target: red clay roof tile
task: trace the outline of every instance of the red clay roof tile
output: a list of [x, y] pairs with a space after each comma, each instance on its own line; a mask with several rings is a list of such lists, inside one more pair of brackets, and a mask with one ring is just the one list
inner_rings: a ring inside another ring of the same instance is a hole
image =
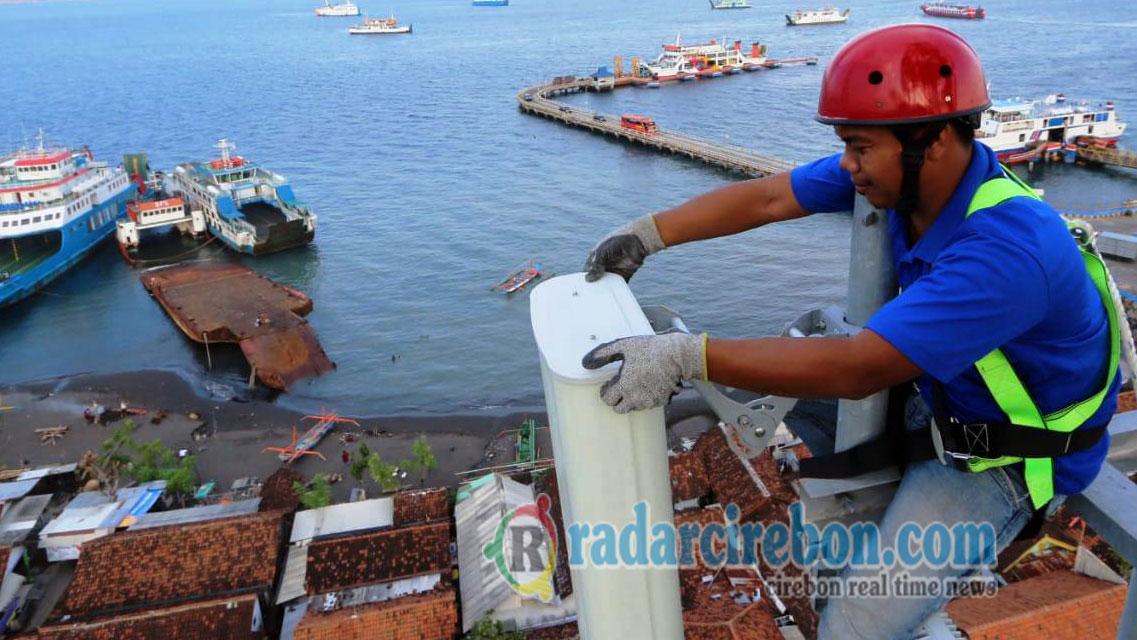
[[458, 613], [454, 589], [442, 582], [434, 591], [407, 596], [383, 602], [342, 609], [328, 613], [309, 614], [303, 618], [295, 628], [293, 640], [449, 640], [455, 637], [458, 631]]
[[265, 590], [271, 587], [275, 576], [281, 527], [281, 513], [275, 512], [120, 533], [84, 544], [74, 577], [52, 619], [65, 615], [80, 618], [121, 612], [127, 608], [138, 610], [153, 604], [170, 604], [218, 595]]
[[237, 597], [205, 601], [161, 609], [152, 609], [87, 623], [65, 623], [39, 629], [39, 640], [260, 640], [266, 637], [264, 631], [251, 631], [257, 596], [253, 593]]
[[450, 518], [450, 502], [447, 488], [432, 488], [427, 489], [397, 492], [394, 497], [394, 522], [395, 526], [446, 519]]
[[710, 486], [706, 468], [703, 462], [702, 456], [694, 452], [684, 452], [669, 456], [669, 468], [673, 502], [679, 502], [704, 497], [710, 492]]
[[306, 592], [310, 595], [318, 594], [420, 575], [447, 572], [450, 568], [449, 542], [450, 524], [448, 520], [434, 523], [375, 531], [357, 535], [313, 541], [308, 545], [305, 584]]
[[288, 513], [294, 512], [299, 506], [299, 497], [293, 490], [293, 485], [296, 481], [304, 485], [307, 480], [303, 474], [289, 467], [280, 467], [267, 478], [260, 491], [261, 502], [258, 510], [262, 512], [282, 510]]

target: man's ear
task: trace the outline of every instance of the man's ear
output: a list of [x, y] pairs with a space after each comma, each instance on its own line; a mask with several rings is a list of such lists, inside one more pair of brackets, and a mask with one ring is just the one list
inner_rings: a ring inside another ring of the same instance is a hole
[[928, 145], [925, 151], [925, 160], [933, 162], [943, 158], [952, 145], [956, 143], [955, 134], [950, 126], [943, 126], [936, 138]]

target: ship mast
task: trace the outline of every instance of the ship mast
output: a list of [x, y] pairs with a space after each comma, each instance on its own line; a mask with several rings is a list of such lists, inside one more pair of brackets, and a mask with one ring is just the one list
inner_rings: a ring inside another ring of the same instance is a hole
[[214, 147], [220, 149], [221, 157], [220, 159], [223, 166], [228, 167], [230, 164], [230, 156], [229, 151], [236, 148], [235, 144], [232, 143], [223, 137]]

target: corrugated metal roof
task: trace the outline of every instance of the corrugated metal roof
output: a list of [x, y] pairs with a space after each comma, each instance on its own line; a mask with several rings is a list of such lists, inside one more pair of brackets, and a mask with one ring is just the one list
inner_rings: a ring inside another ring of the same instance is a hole
[[378, 498], [350, 503], [343, 503], [320, 508], [301, 511], [295, 515], [291, 536], [291, 544], [328, 536], [352, 532], [358, 532], [392, 526], [394, 518], [394, 502], [392, 498]]
[[7, 507], [0, 519], [0, 545], [10, 545], [20, 542], [32, 531], [53, 496], [47, 495], [36, 495], [27, 497]]
[[41, 468], [24, 472], [17, 477], [18, 480], [38, 479], [50, 475], [55, 475], [73, 472], [77, 469], [77, 463], [70, 463], [68, 464]]
[[144, 514], [128, 527], [128, 531], [178, 524], [183, 524], [246, 515], [256, 512], [260, 503], [260, 497], [244, 500], [240, 500], [227, 504], [219, 504], [160, 512]]
[[498, 474], [494, 474], [493, 481], [482, 484], [470, 492], [468, 497], [458, 502], [455, 507], [459, 569], [463, 618], [463, 632], [468, 632], [476, 622], [507, 599], [513, 596], [514, 592], [498, 572], [493, 561], [486, 558], [482, 552], [485, 545], [491, 543], [504, 515], [522, 505], [535, 503], [532, 488]]
[[302, 597], [306, 594], [305, 587], [305, 582], [307, 562], [307, 545], [289, 547], [288, 554], [276, 601], [278, 605], [291, 600]]
[[107, 527], [103, 524], [119, 507], [119, 502], [75, 508], [69, 506], [58, 517], [47, 524], [41, 532], [41, 539], [45, 536], [66, 535], [64, 534], [86, 532]]
[[14, 500], [22, 497], [28, 494], [35, 486], [39, 482], [36, 478], [10, 482], [0, 483], [0, 501]]
[[129, 524], [138, 516], [146, 513], [155, 503], [164, 491], [166, 487], [166, 481], [158, 480], [131, 487], [119, 489], [116, 494], [116, 500], [117, 508], [107, 516], [106, 520], [100, 524], [102, 528], [118, 527], [124, 523]]

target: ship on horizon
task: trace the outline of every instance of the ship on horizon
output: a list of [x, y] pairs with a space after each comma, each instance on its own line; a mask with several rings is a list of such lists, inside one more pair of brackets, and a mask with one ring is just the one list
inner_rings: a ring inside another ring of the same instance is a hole
[[850, 13], [849, 9], [840, 10], [834, 6], [827, 6], [821, 9], [797, 9], [791, 14], [785, 16], [788, 26], [843, 23], [847, 21]]
[[333, 5], [325, 0], [324, 5], [315, 9], [315, 15], [323, 17], [351, 17], [360, 15], [360, 11], [357, 5], [350, 0], [345, 0], [344, 2]]
[[0, 307], [15, 303], [38, 291], [89, 254], [91, 250], [112, 233], [116, 221], [125, 214], [127, 201], [134, 188], [124, 169], [95, 161], [91, 150], [46, 146], [40, 130], [36, 149], [22, 148], [0, 159]]
[[663, 44], [663, 52], [652, 61], [640, 63], [639, 72], [642, 77], [649, 78], [655, 82], [665, 82], [675, 80], [693, 80], [698, 77], [718, 77], [726, 73], [738, 73], [744, 70], [756, 69], [766, 64], [766, 46], [756, 42], [752, 43], [749, 52], [743, 52], [742, 40], [736, 40], [728, 47], [714, 39], [704, 44], [682, 45], [677, 34], [675, 44]]
[[229, 155], [234, 145], [223, 138], [216, 146], [220, 151], [220, 157], [207, 163], [192, 162], [177, 166], [171, 177], [172, 189], [185, 200], [191, 210], [202, 210], [209, 232], [231, 248], [242, 253], [260, 255], [307, 244], [314, 238], [317, 218], [304, 204], [297, 200], [290, 185], [283, 176], [251, 162], [240, 156]]
[[939, 2], [935, 3], [925, 4], [920, 7], [924, 14], [931, 16], [974, 20], [983, 19], [987, 16], [983, 7], [966, 5], [956, 5]]
[[708, 0], [712, 9], [720, 10], [727, 9], [743, 9], [752, 8], [752, 3], [748, 0]]
[[388, 18], [365, 18], [362, 24], [353, 26], [348, 28], [349, 34], [358, 35], [384, 35], [407, 34], [412, 32], [412, 25], [399, 25], [393, 14]]

